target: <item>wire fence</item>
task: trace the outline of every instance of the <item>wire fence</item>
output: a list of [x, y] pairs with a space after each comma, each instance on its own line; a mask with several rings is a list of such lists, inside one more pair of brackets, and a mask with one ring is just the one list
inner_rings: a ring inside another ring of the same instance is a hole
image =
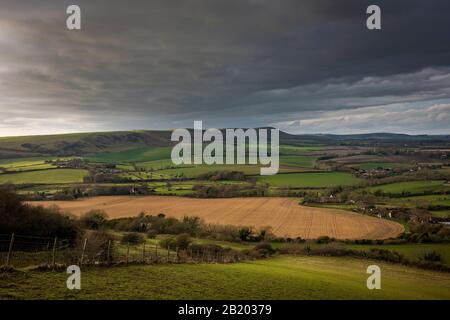
[[164, 248], [156, 244], [143, 243], [138, 245], [124, 244], [117, 240], [97, 241], [91, 241], [87, 238], [80, 243], [75, 243], [67, 239], [52, 238], [11, 234], [0, 234], [0, 264], [18, 268], [33, 267], [48, 269], [55, 269], [74, 264], [79, 265], [111, 265], [181, 263], [231, 263], [249, 259], [249, 257], [234, 250], [226, 250], [216, 247], [209, 248], [203, 246], [184, 249], [174, 248]]

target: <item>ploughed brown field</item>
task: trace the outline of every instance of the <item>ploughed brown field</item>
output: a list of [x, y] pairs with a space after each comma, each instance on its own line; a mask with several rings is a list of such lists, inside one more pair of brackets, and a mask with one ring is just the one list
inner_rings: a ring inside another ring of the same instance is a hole
[[141, 212], [154, 215], [162, 213], [172, 217], [181, 218], [185, 216], [197, 216], [203, 219], [206, 223], [227, 225], [250, 226], [257, 228], [270, 226], [275, 235], [285, 237], [301, 237], [306, 240], [326, 235], [338, 239], [382, 239], [395, 237], [403, 231], [403, 226], [395, 222], [362, 215], [348, 211], [300, 206], [297, 199], [289, 198], [275, 198], [271, 197], [251, 198], [207, 199], [198, 199], [179, 197], [149, 196], [104, 196], [71, 201], [42, 201], [33, 203], [37, 205], [50, 206], [57, 205], [63, 210], [79, 216], [93, 209], [100, 209], [105, 211], [110, 218], [128, 217], [137, 215]]

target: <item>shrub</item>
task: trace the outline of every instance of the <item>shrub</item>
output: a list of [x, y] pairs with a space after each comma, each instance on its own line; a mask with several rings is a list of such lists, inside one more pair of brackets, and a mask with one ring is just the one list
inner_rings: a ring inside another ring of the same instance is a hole
[[199, 236], [217, 240], [222, 241], [236, 242], [240, 241], [239, 231], [239, 227], [234, 226], [230, 225], [205, 225], [203, 224], [200, 228], [199, 232]]
[[99, 229], [105, 226], [105, 225], [107, 221], [107, 216], [105, 212], [101, 210], [91, 210], [85, 214], [81, 217], [80, 218], [80, 222], [82, 226], [88, 229], [98, 230]]
[[185, 217], [181, 220], [174, 218], [168, 218], [163, 213], [156, 216], [141, 214], [136, 217], [123, 218], [110, 220], [108, 224], [110, 227], [117, 230], [133, 232], [146, 232], [153, 229], [152, 234], [178, 234], [187, 233], [191, 235], [194, 235], [200, 232], [202, 224], [201, 218], [195, 217]]
[[171, 248], [169, 249], [175, 248], [174, 241], [175, 243], [175, 237], [173, 236], [169, 236], [164, 238], [159, 242], [159, 245], [163, 248]]
[[213, 171], [215, 172], [211, 172], [199, 175], [196, 180], [209, 180], [214, 181], [223, 180], [228, 181], [226, 180], [242, 181], [246, 179], [246, 177], [243, 172], [233, 171]]
[[259, 256], [262, 257], [267, 257], [273, 254], [275, 251], [270, 243], [260, 243], [254, 247], [253, 250], [258, 252]]
[[432, 262], [443, 262], [443, 260], [441, 254], [434, 251], [428, 253], [426, 253], [419, 257], [419, 260], [423, 261]]
[[143, 235], [139, 233], [131, 232], [133, 233], [128, 233], [123, 236], [121, 242], [124, 244], [136, 245], [141, 244], [145, 242], [145, 239]]
[[177, 236], [176, 236], [174, 244], [175, 244], [175, 246], [182, 250], [187, 249], [191, 242], [191, 240], [189, 234], [181, 234]]
[[379, 260], [390, 262], [400, 263], [405, 261], [405, 259], [403, 255], [395, 251], [388, 250], [384, 249], [372, 248], [369, 252], [365, 252], [367, 257], [370, 259], [374, 259]]
[[247, 241], [252, 233], [252, 231], [251, 229], [247, 227], [242, 227], [244, 228], [239, 229], [239, 237], [241, 241]]
[[[90, 262], [99, 261], [106, 262], [109, 258], [109, 262], [113, 262], [114, 253], [115, 251], [114, 240], [113, 236], [104, 231], [100, 231], [88, 230], [84, 235], [80, 236], [78, 241], [77, 246], [80, 252], [84, 244], [85, 239], [87, 239], [87, 243], [85, 255], [85, 262]], [[110, 250], [110, 257], [108, 257], [108, 246]]]
[[6, 234], [15, 233], [21, 235], [29, 235], [47, 237], [57, 237], [61, 239], [66, 239], [75, 241], [80, 231], [74, 218], [68, 215], [63, 214], [57, 207], [45, 208], [41, 206], [33, 206], [22, 202], [21, 198], [12, 190], [0, 187], [0, 233]]
[[149, 239], [153, 239], [156, 238], [157, 234], [158, 234], [156, 230], [152, 229], [151, 229], [147, 231], [147, 236]]
[[218, 245], [212, 244], [191, 244], [189, 247], [189, 248], [193, 253], [194, 254], [201, 254], [204, 252], [208, 252], [213, 254], [222, 253], [228, 250]]
[[164, 248], [176, 249], [177, 248], [183, 250], [187, 249], [191, 242], [191, 238], [190, 240], [189, 234], [179, 234], [181, 235], [167, 237], [160, 241], [160, 246]]
[[319, 236], [321, 237], [317, 238], [316, 242], [319, 244], [327, 244], [333, 241], [329, 236]]

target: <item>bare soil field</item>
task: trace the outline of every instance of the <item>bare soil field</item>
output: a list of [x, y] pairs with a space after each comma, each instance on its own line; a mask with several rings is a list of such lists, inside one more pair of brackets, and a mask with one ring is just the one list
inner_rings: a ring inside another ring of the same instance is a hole
[[297, 200], [292, 198], [274, 198], [270, 197], [258, 198], [202, 199], [185, 198], [181, 197], [147, 196], [138, 197], [134, 196], [104, 196], [71, 201], [49, 201], [31, 202], [35, 205], [52, 206], [57, 205], [63, 210], [78, 216], [82, 215], [92, 209], [104, 210], [110, 218], [128, 217], [137, 215], [141, 212], [154, 215], [162, 213], [172, 217], [181, 218], [185, 216], [197, 216], [203, 219], [206, 223], [226, 225], [249, 226], [256, 228], [266, 227], [270, 226], [275, 235], [285, 237], [301, 237], [305, 239], [311, 239], [326, 235], [338, 239], [382, 239], [395, 237], [403, 231], [403, 226], [395, 222], [366, 216], [343, 210], [300, 206]]

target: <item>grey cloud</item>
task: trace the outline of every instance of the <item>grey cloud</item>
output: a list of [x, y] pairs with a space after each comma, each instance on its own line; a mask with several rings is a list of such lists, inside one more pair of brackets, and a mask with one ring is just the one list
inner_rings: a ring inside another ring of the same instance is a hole
[[[203, 1], [197, 0], [171, 1], [76, 1], [82, 8], [83, 17], [82, 32], [65, 30], [65, 8], [74, 1], [1, 0], [0, 6], [0, 111], [4, 117], [0, 123], [0, 135], [28, 132], [129, 129], [146, 128], [171, 128], [175, 126], [191, 125], [194, 119], [204, 120], [211, 126], [260, 126], [329, 111], [405, 102], [445, 99], [449, 93], [450, 43], [447, 39], [450, 26], [448, 1], [378, 1], [383, 11], [383, 31], [370, 33], [365, 27], [365, 9], [371, 1], [354, 1], [238, 0]], [[19, 117], [9, 110], [22, 113]], [[83, 123], [78, 127], [70, 123]], [[55, 123], [49, 124], [53, 116]]]
[[450, 100], [445, 103], [418, 108], [409, 103], [383, 106], [358, 108], [324, 112], [315, 117], [303, 120], [279, 122], [273, 125], [285, 131], [293, 133], [321, 133], [326, 132], [339, 134], [360, 133], [383, 132], [421, 134], [425, 131], [435, 134], [448, 134], [448, 125], [450, 122]]

